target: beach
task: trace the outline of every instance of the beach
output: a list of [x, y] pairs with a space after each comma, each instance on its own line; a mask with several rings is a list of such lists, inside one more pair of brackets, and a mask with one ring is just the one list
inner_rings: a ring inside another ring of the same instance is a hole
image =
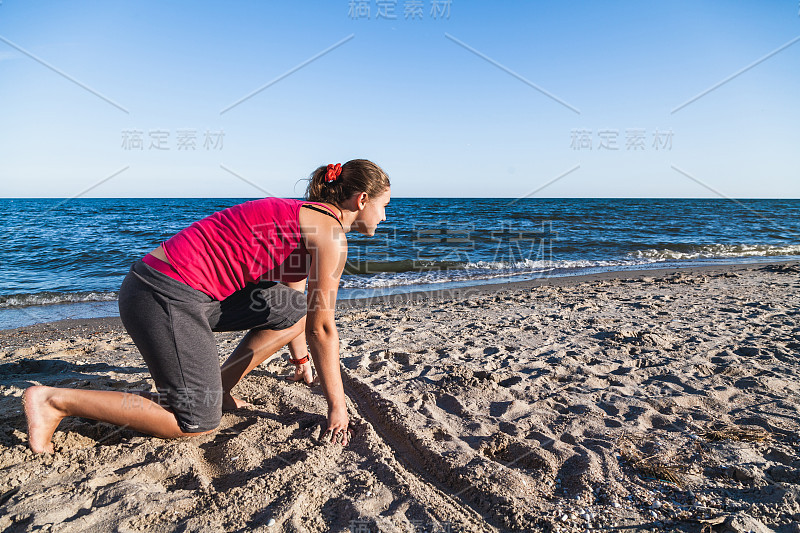
[[[285, 349], [247, 376], [233, 392], [255, 406], [225, 413], [216, 433], [171, 442], [82, 418], [64, 419], [54, 435], [54, 455], [34, 455], [28, 449], [21, 394], [30, 384], [137, 391], [150, 383], [145, 364], [117, 318], [77, 319], [0, 331], [0, 509], [0, 528], [7, 531], [177, 530], [182, 531], [582, 531], [600, 528], [615, 530], [800, 532], [800, 261], [605, 273], [341, 302], [337, 313], [343, 377], [355, 436], [346, 448], [318, 440], [327, 405], [319, 389], [284, 381], [290, 370]], [[246, 332], [215, 333], [222, 363]]]

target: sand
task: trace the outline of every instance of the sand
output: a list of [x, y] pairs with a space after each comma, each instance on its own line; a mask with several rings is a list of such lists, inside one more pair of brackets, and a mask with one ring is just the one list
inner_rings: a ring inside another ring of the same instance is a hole
[[[793, 262], [583, 276], [345, 303], [337, 313], [343, 374], [356, 436], [347, 448], [318, 440], [326, 404], [319, 390], [283, 381], [290, 370], [284, 350], [247, 376], [234, 392], [256, 406], [225, 414], [217, 432], [191, 439], [163, 440], [85, 419], [64, 419], [54, 437], [54, 455], [33, 455], [28, 449], [20, 398], [25, 387], [37, 384], [136, 391], [149, 384], [146, 368], [118, 319], [71, 320], [0, 332], [0, 522], [0, 529], [11, 531], [378, 531], [577, 531], [606, 527], [621, 530], [800, 532], [800, 264]], [[222, 361], [245, 332], [216, 333]]]

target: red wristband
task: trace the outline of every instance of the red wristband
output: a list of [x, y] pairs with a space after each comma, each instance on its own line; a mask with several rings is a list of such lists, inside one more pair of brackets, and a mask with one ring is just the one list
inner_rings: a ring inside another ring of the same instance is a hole
[[290, 357], [289, 361], [293, 364], [297, 365], [301, 365], [305, 363], [309, 360], [309, 356], [307, 355], [300, 359], [291, 359]]

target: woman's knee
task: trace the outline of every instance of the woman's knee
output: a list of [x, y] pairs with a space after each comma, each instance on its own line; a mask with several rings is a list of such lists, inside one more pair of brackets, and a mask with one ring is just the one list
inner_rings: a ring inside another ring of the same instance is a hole
[[175, 435], [175, 438], [194, 437], [205, 435], [214, 432], [217, 428], [207, 430], [198, 432], [187, 432], [179, 429], [179, 433]]
[[204, 401], [191, 402], [189, 406], [181, 404], [173, 405], [170, 409], [176, 423], [177, 427], [173, 426], [176, 431], [175, 437], [189, 437], [203, 435], [216, 431], [220, 424], [222, 419], [222, 394], [205, 395]]
[[200, 428], [189, 426], [179, 423], [178, 424], [177, 431], [172, 436], [173, 438], [194, 437], [208, 434], [217, 430], [221, 421], [221, 412], [218, 420], [210, 420]]

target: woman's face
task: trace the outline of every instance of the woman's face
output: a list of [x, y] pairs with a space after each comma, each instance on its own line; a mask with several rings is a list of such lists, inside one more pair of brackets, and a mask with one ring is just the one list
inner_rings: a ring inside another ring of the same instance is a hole
[[388, 187], [381, 195], [367, 200], [364, 208], [359, 211], [359, 215], [355, 222], [355, 228], [358, 232], [368, 236], [373, 236], [379, 223], [386, 220], [385, 210], [390, 200], [390, 190]]

